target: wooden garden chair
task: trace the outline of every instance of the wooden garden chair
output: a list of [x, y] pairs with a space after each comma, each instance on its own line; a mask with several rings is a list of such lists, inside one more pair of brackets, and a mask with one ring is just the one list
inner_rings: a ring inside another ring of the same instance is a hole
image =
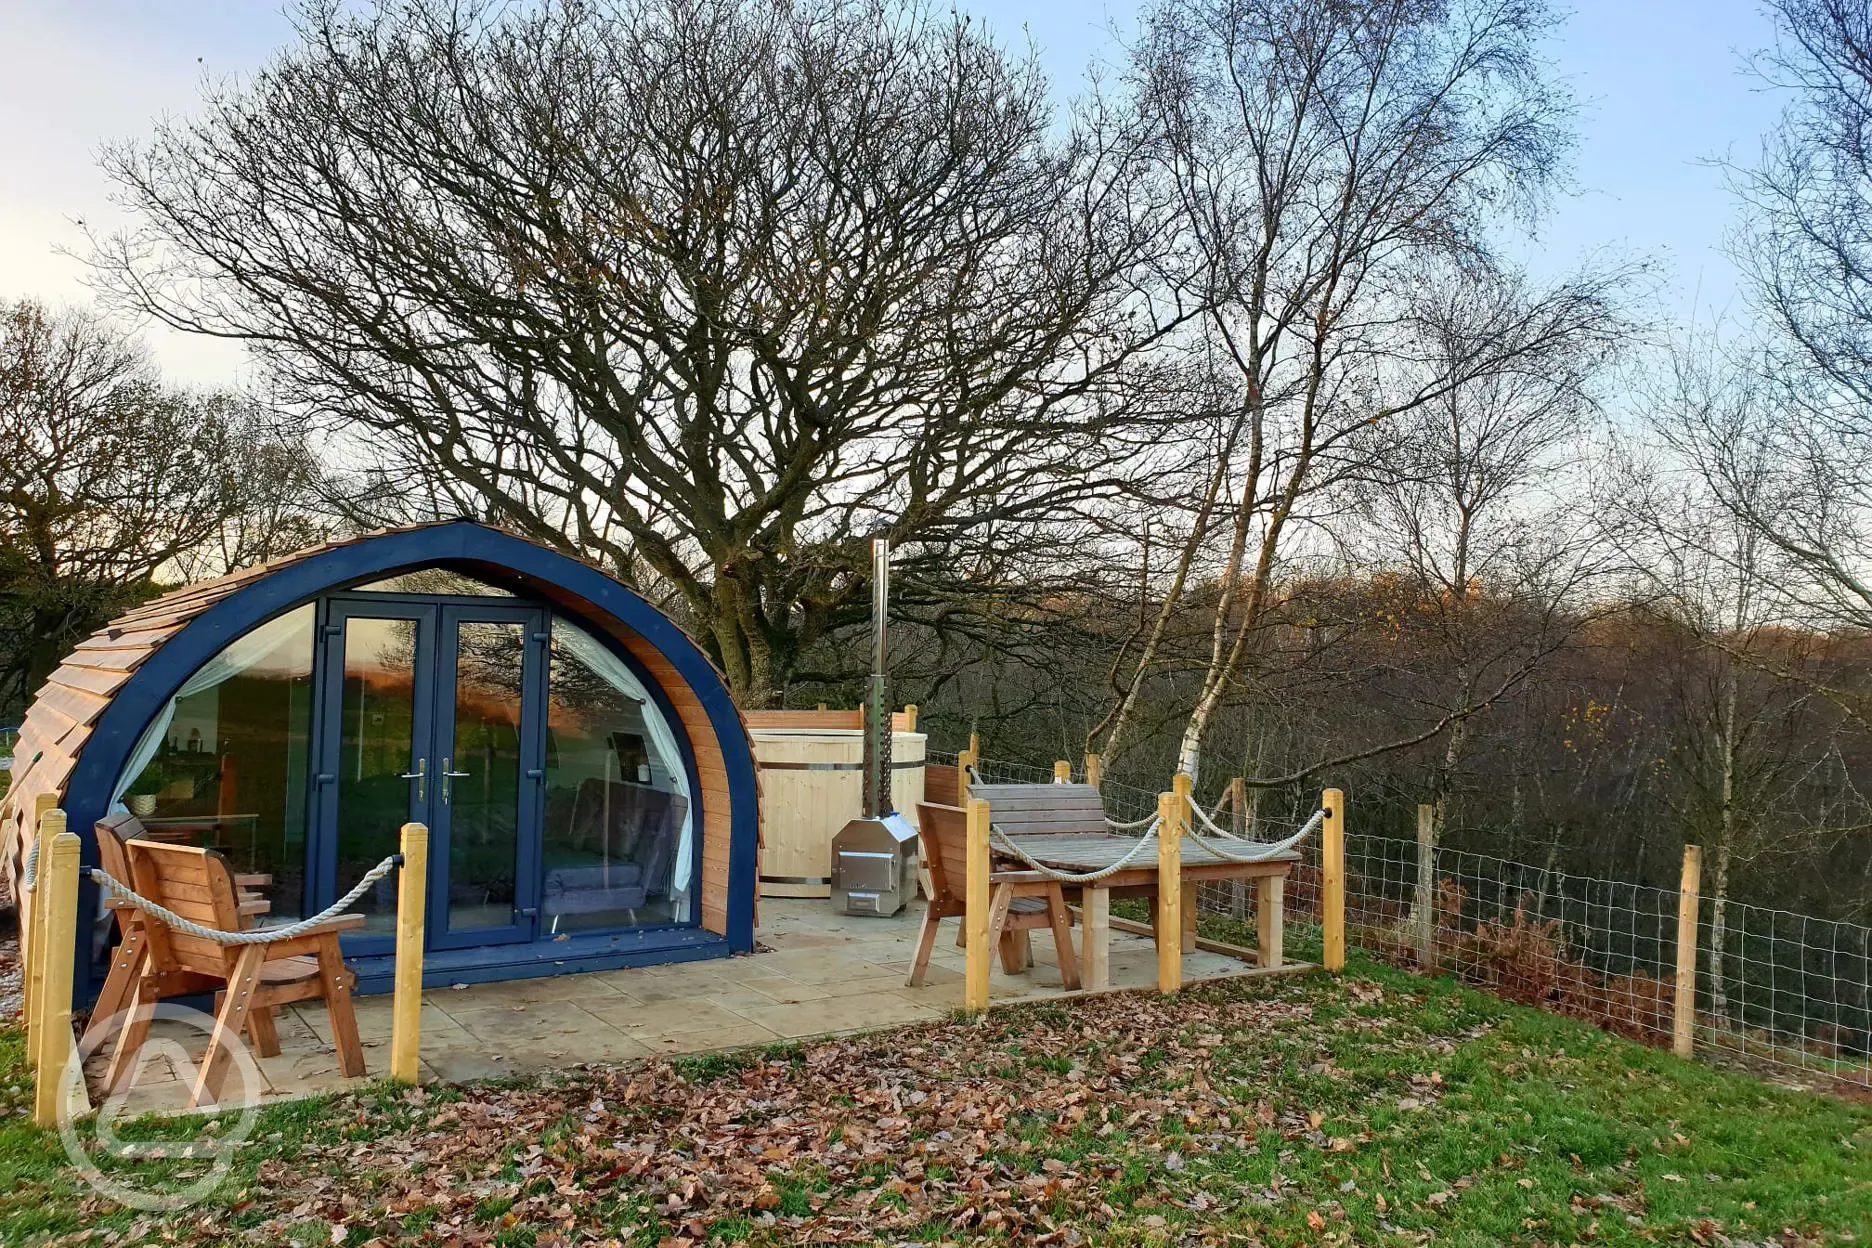
[[[130, 1071], [150, 1032], [152, 1007], [181, 976], [195, 976], [225, 985], [217, 1000], [216, 1021], [188, 1103], [192, 1109], [217, 1100], [237, 1038], [246, 1029], [264, 1054], [279, 1052], [270, 1007], [317, 999], [326, 1003], [341, 1073], [348, 1078], [362, 1075], [366, 1070], [350, 996], [356, 977], [344, 966], [339, 943], [341, 933], [364, 926], [364, 915], [343, 915], [298, 933], [262, 943], [225, 944], [144, 916], [142, 927], [147, 951], [128, 1018], [113, 1055], [106, 1081], [114, 1090]], [[234, 875], [224, 857], [211, 849], [131, 840], [124, 844], [134, 891], [196, 925], [222, 931], [248, 930], [252, 919], [242, 912]]]
[[[1051, 928], [1064, 987], [1075, 990], [1082, 986], [1071, 933], [1072, 918], [1059, 883], [1035, 871], [997, 871], [990, 874], [989, 940], [998, 944], [1004, 971], [1012, 975], [1025, 971], [1031, 963], [1030, 931]], [[958, 807], [924, 803], [918, 805], [918, 828], [923, 860], [928, 870], [932, 887], [917, 951], [907, 980], [908, 987], [922, 984], [942, 919], [966, 915], [967, 831], [966, 812]]]
[[[119, 941], [113, 950], [107, 979], [92, 1009], [81, 1044], [84, 1051], [93, 1053], [129, 1006], [149, 955], [143, 913], [127, 902], [106, 893], [105, 906], [115, 917]], [[99, 821], [94, 827], [101, 869], [114, 878], [129, 884], [131, 872], [123, 841], [142, 838], [142, 826], [135, 816], [126, 814]], [[251, 918], [270, 913], [272, 904], [256, 891], [273, 883], [270, 874], [238, 873], [234, 876], [241, 914]], [[159, 985], [159, 999], [197, 995], [217, 990], [220, 979], [179, 972]], [[250, 1017], [250, 1036], [263, 1057], [278, 1054], [276, 1031], [271, 1027], [272, 1009], [265, 1006]]]

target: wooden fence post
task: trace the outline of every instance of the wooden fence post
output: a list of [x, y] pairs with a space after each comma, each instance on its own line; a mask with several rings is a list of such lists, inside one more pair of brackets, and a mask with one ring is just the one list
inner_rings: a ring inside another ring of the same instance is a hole
[[[1185, 891], [1179, 883], [1181, 919], [1181, 952], [1185, 955], [1195, 953], [1201, 898], [1200, 883]], [[1178, 797], [1182, 821], [1179, 826], [1181, 832], [1188, 832], [1193, 828], [1195, 819], [1192, 778], [1184, 773], [1178, 773], [1173, 779], [1172, 793]], [[1182, 853], [1179, 846], [1179, 865]]]
[[990, 963], [994, 952], [989, 938], [990, 884], [990, 809], [988, 801], [969, 799], [967, 803], [966, 897], [965, 904], [966, 960], [964, 1008], [971, 1012], [985, 1012], [989, 1003]]
[[1161, 793], [1158, 807], [1158, 899], [1155, 929], [1155, 938], [1158, 960], [1158, 980], [1160, 991], [1167, 994], [1179, 991], [1182, 985], [1182, 961], [1181, 834], [1185, 815], [1184, 799], [1175, 793]]
[[[29, 1067], [36, 1072], [39, 1058], [39, 1009], [43, 971], [42, 959], [46, 943], [41, 934], [45, 910], [43, 903], [44, 893], [36, 891], [19, 899], [25, 908], [25, 921], [21, 933], [21, 951], [24, 962], [22, 982], [22, 1005], [27, 1031], [27, 1058]], [[57, 796], [52, 793], [41, 793], [35, 798], [30, 827], [41, 855], [38, 870], [43, 873], [44, 857], [51, 845], [45, 823], [56, 808]], [[59, 828], [65, 826], [62, 811], [59, 816]]]
[[1096, 789], [1102, 786], [1102, 755], [1094, 752], [1089, 752], [1085, 755], [1084, 766], [1085, 783]]
[[979, 762], [976, 748], [972, 746], [959, 752], [957, 758], [957, 804], [966, 808], [969, 802], [969, 772]]
[[411, 822], [402, 825], [400, 850], [404, 861], [399, 872], [390, 1073], [392, 1080], [412, 1084], [419, 1082], [419, 1066], [429, 831], [423, 823]]
[[1345, 834], [1345, 802], [1343, 792], [1337, 788], [1324, 790], [1321, 807], [1326, 811], [1322, 826], [1322, 963], [1329, 972], [1343, 971], [1346, 961], [1344, 844]]
[[56, 1126], [66, 1083], [66, 1069], [73, 1056], [72, 998], [77, 929], [80, 839], [66, 830], [65, 812], [54, 809], [41, 822], [40, 833], [43, 837], [36, 886], [36, 909], [42, 909], [45, 917], [38, 930], [43, 947], [39, 988], [34, 1119], [40, 1127]]
[[1673, 1051], [1680, 1057], [1691, 1057], [1694, 1045], [1696, 974], [1701, 863], [1700, 846], [1686, 844], [1683, 857], [1679, 902], [1673, 1029]]
[[1057, 760], [1054, 765], [1054, 783], [1070, 784], [1072, 780], [1072, 768], [1070, 762], [1065, 760]]
[[917, 732], [918, 708], [916, 704], [905, 704], [904, 711], [905, 727], [904, 731], [912, 733]]
[[[1242, 776], [1232, 777], [1227, 792], [1227, 804], [1230, 814], [1231, 830], [1238, 838], [1247, 839], [1247, 818], [1246, 785]], [[1239, 922], [1246, 920], [1248, 911], [1247, 899], [1248, 880], [1235, 880], [1230, 883], [1230, 917]]]
[[1436, 971], [1435, 936], [1434, 842], [1435, 822], [1435, 806], [1425, 803], [1418, 806], [1417, 831], [1417, 874], [1414, 899], [1415, 915], [1416, 956], [1420, 969], [1432, 972]]
[[21, 879], [21, 894], [17, 902], [21, 914], [20, 941], [22, 964], [22, 1004], [23, 1024], [26, 1034], [26, 1057], [28, 1068], [36, 1077], [39, 1067], [41, 1034], [39, 1016], [43, 998], [41, 990], [44, 944], [41, 933], [46, 894], [43, 890], [45, 855], [49, 848], [46, 824], [55, 806], [57, 796], [46, 792], [35, 799], [30, 828], [33, 841], [22, 855], [22, 862], [29, 860], [34, 845], [42, 855], [33, 867], [36, 876], [33, 889], [26, 890], [24, 874]]

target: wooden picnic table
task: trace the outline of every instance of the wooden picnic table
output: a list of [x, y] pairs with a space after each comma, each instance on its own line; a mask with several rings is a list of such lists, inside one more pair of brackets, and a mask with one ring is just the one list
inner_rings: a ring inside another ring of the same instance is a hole
[[[1186, 835], [1181, 844], [1181, 879], [1185, 887], [1207, 881], [1255, 880], [1257, 888], [1258, 965], [1271, 968], [1282, 964], [1284, 880], [1300, 856], [1291, 851], [1250, 862], [1239, 862], [1213, 853], [1198, 840]], [[1158, 890], [1157, 837], [1146, 836], [1148, 843], [1125, 867], [1093, 883], [1067, 886], [1080, 890], [1083, 933], [1080, 971], [1087, 989], [1109, 988], [1110, 898], [1117, 897], [1155, 896]], [[1034, 834], [1009, 834], [1009, 839], [1034, 860], [1063, 873], [1078, 875], [1101, 870], [1124, 858], [1137, 847], [1137, 838], [1116, 833], [1051, 832]], [[1195, 948], [1197, 908], [1193, 898], [1182, 907], [1182, 930], [1174, 936], [1186, 954]], [[1010, 857], [1010, 866], [1026, 865]]]

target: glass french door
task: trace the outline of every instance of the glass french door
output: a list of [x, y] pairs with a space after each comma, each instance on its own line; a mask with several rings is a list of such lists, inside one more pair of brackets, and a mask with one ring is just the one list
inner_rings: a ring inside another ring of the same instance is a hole
[[[320, 762], [315, 774], [317, 817], [313, 853], [314, 906], [322, 909], [397, 846], [404, 821], [423, 821], [431, 830], [427, 913], [429, 947], [446, 948], [529, 940], [535, 937], [543, 763], [542, 702], [547, 621], [543, 608], [359, 599], [331, 599], [325, 624]], [[396, 887], [391, 875], [353, 907], [369, 919], [364, 933], [350, 942], [359, 954], [389, 949], [394, 928]]]

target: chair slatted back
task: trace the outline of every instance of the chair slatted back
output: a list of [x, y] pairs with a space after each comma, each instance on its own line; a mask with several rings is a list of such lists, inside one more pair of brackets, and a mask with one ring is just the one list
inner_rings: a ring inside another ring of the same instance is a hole
[[969, 797], [989, 802], [993, 823], [1011, 836], [1104, 834], [1109, 832], [1098, 788], [1083, 784], [977, 784], [970, 786]]
[[98, 848], [100, 868], [113, 878], [127, 884], [132, 884], [131, 870], [124, 845], [125, 841], [135, 838], [143, 829], [133, 815], [123, 814], [98, 821], [94, 828]]
[[[136, 891], [193, 923], [225, 931], [242, 930], [248, 923], [240, 911], [232, 870], [219, 852], [196, 847], [135, 840], [124, 843]], [[154, 921], [144, 924], [149, 936], [152, 964], [156, 970], [178, 970], [224, 976], [231, 967], [234, 947], [171, 928], [166, 924]]]
[[967, 814], [962, 808], [926, 802], [917, 806], [917, 823], [923, 861], [929, 873], [934, 894], [930, 900], [931, 907], [940, 914], [956, 911], [965, 904], [967, 875]]
[[932, 804], [958, 806], [958, 791], [959, 769], [953, 765], [926, 764], [924, 771], [924, 789], [925, 799]]

